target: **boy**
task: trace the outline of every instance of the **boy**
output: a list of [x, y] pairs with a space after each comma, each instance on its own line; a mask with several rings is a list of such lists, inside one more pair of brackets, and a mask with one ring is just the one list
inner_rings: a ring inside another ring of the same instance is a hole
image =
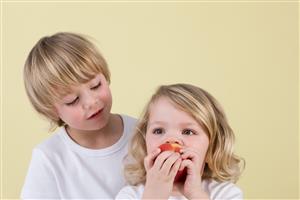
[[127, 115], [111, 114], [112, 98], [109, 86], [110, 80], [110, 74], [106, 62], [93, 44], [81, 35], [70, 33], [58, 33], [48, 37], [41, 38], [33, 48], [27, 58], [24, 69], [24, 76], [26, 92], [35, 110], [50, 121], [53, 127], [59, 127], [51, 137], [36, 147], [33, 151], [32, 158], [22, 191], [21, 198], [104, 198], [102, 199], [113, 198], [125, 183], [122, 172], [122, 161], [127, 152], [127, 146], [135, 125], [136, 120]]

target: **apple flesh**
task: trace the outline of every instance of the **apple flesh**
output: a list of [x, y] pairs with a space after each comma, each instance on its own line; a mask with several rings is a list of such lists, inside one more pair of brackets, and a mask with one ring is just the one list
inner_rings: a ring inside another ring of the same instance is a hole
[[[165, 143], [159, 146], [159, 147], [163, 153], [164, 150], [165, 151], [171, 151], [180, 153], [181, 147], [182, 146], [176, 143]], [[187, 172], [186, 168], [182, 169], [184, 170], [178, 170], [178, 171], [175, 177], [174, 182], [184, 182], [186, 178]]]

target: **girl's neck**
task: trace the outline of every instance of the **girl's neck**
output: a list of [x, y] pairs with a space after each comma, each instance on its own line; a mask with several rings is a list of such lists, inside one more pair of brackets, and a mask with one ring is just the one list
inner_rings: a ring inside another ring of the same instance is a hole
[[108, 147], [114, 144], [119, 140], [122, 135], [124, 129], [122, 120], [120, 116], [116, 114], [111, 114], [109, 118], [108, 122], [105, 127], [104, 127], [100, 130], [87, 131], [83, 130], [74, 129], [68, 126], [66, 126], [66, 130], [70, 138], [75, 142], [81, 146], [92, 149], [100, 149]]

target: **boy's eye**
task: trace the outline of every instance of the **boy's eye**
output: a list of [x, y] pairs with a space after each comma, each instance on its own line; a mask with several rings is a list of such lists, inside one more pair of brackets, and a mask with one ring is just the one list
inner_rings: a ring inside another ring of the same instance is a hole
[[162, 134], [163, 133], [163, 129], [161, 128], [157, 128], [152, 131], [154, 135], [155, 134]]
[[182, 134], [185, 135], [194, 135], [195, 134], [194, 131], [193, 131], [189, 129], [186, 129], [182, 131]]
[[95, 86], [91, 87], [92, 90], [94, 90], [100, 87], [101, 86], [101, 82], [100, 82]]
[[79, 99], [77, 96], [73, 101], [66, 103], [66, 105], [71, 106], [71, 105], [75, 105], [78, 101]]

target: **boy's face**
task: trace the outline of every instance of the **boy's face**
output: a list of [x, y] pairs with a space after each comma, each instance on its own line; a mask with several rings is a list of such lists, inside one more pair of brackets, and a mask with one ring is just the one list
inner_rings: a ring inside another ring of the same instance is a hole
[[112, 98], [108, 83], [103, 75], [104, 74], [98, 74], [91, 80], [86, 83], [71, 88], [73, 92], [63, 97], [61, 101], [56, 103], [55, 107], [60, 118], [71, 128], [81, 130], [99, 130], [106, 126], [108, 122], [110, 114], [112, 103]]
[[203, 164], [208, 147], [209, 143], [209, 139], [203, 128], [199, 124], [195, 119], [185, 112], [176, 108], [166, 97], [160, 97], [154, 104], [150, 105], [150, 112], [146, 134], [146, 140], [147, 152], [148, 154], [152, 152], [158, 148], [161, 144], [168, 143], [176, 143], [180, 144], [184, 148], [188, 148], [198, 154]]

